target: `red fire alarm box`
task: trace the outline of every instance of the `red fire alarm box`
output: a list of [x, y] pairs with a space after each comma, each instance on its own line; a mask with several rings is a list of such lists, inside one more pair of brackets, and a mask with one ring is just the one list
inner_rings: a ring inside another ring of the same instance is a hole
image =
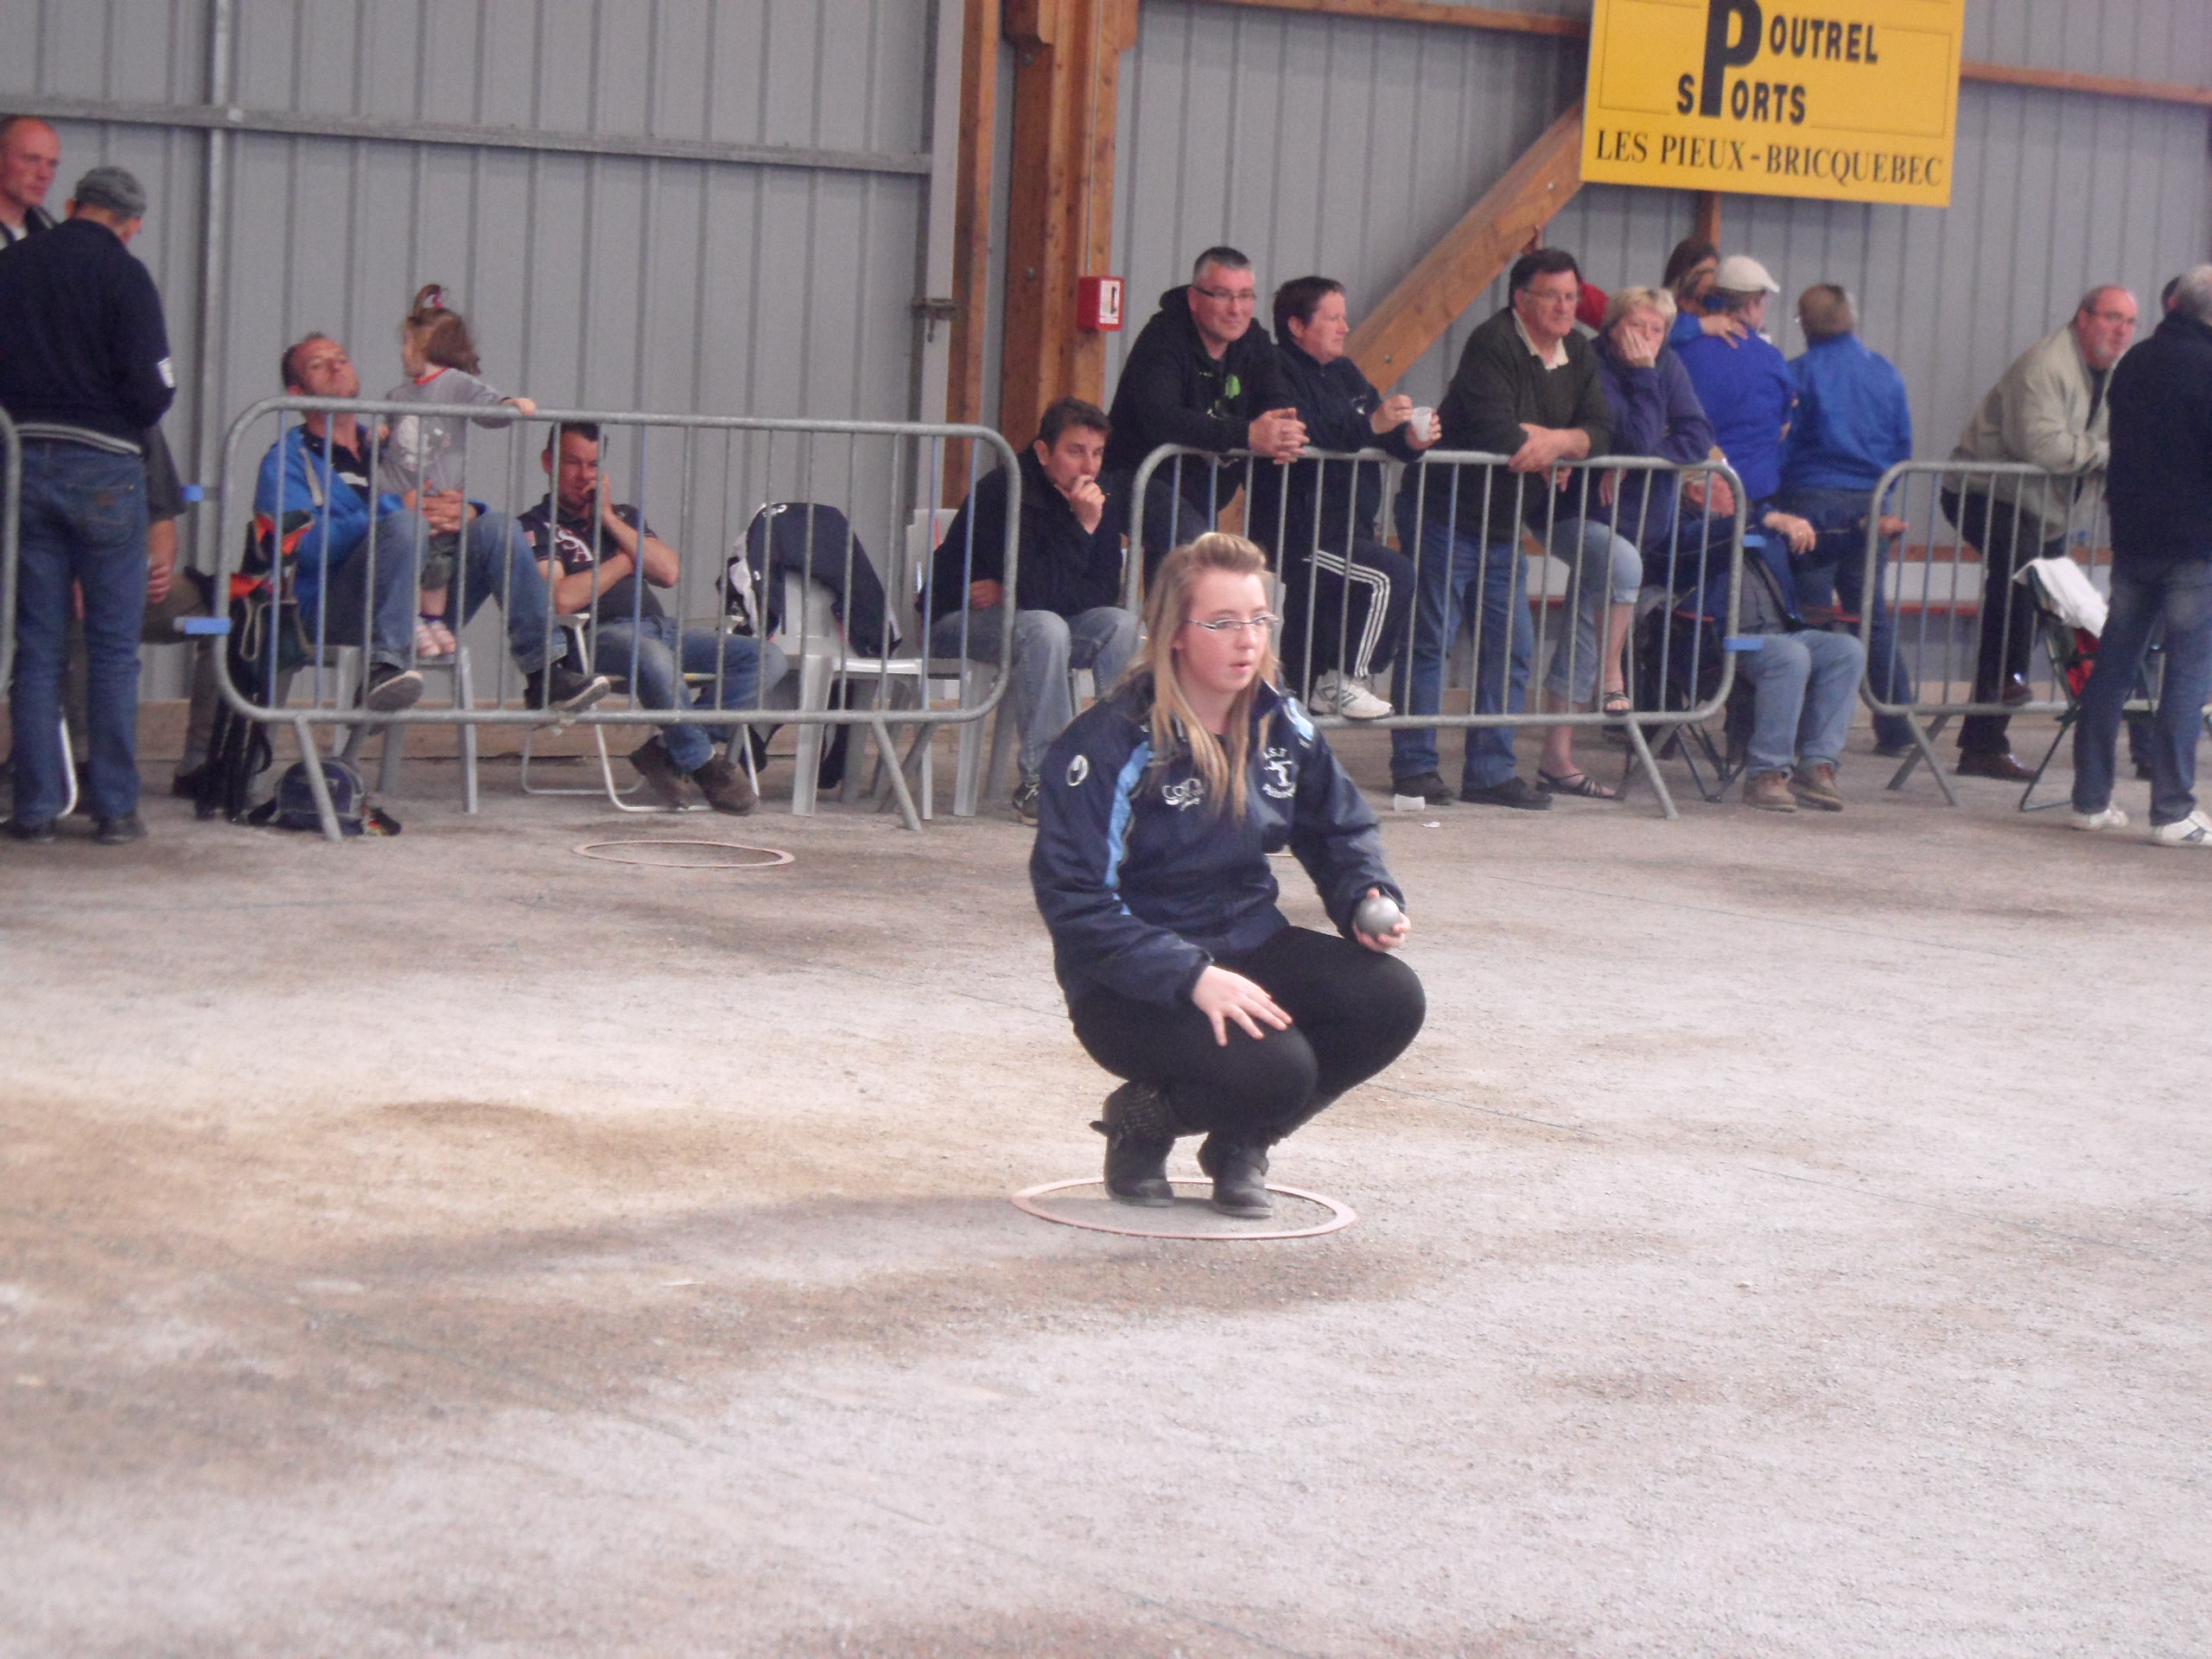
[[1076, 326], [1080, 330], [1089, 332], [1117, 332], [1122, 328], [1123, 279], [1112, 276], [1088, 276], [1078, 279]]

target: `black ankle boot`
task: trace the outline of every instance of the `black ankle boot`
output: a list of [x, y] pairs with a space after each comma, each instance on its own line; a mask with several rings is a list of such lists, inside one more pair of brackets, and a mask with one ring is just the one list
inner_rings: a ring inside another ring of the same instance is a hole
[[1150, 1207], [1169, 1207], [1174, 1201], [1173, 1187], [1166, 1176], [1165, 1165], [1179, 1127], [1158, 1085], [1134, 1081], [1123, 1084], [1105, 1098], [1103, 1118], [1090, 1126], [1107, 1138], [1103, 1179], [1109, 1194], [1117, 1201]]
[[1203, 1171], [1213, 1180], [1211, 1205], [1218, 1213], [1243, 1218], [1266, 1218], [1274, 1212], [1266, 1180], [1269, 1160], [1266, 1146], [1234, 1140], [1212, 1134], [1200, 1146], [1197, 1159]]

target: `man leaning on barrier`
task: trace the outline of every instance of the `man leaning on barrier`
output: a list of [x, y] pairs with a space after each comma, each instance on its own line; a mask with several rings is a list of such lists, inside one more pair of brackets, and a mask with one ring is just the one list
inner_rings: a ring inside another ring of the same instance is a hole
[[[1524, 524], [1543, 528], [1551, 514], [1553, 492], [1578, 481], [1559, 464], [1607, 453], [1611, 429], [1592, 347], [1573, 330], [1580, 286], [1578, 264], [1562, 249], [1543, 249], [1522, 256], [1510, 272], [1510, 303], [1471, 333], [1438, 414], [1445, 450], [1488, 452], [1510, 456], [1503, 472], [1425, 462], [1405, 469], [1395, 507], [1402, 548], [1416, 549], [1417, 595], [1408, 713], [1416, 716], [1438, 713], [1446, 665], [1462, 617], [1476, 630], [1475, 712], [1519, 712], [1523, 702], [1535, 639], [1522, 584], [1520, 539]], [[1516, 776], [1511, 728], [1469, 728], [1458, 800], [1526, 810], [1548, 809], [1553, 797]], [[1405, 728], [1393, 732], [1393, 790], [1443, 805], [1455, 797], [1439, 772], [1440, 752], [1434, 728]]]
[[2178, 280], [2171, 307], [2149, 340], [2121, 359], [2111, 375], [2108, 491], [2113, 544], [2109, 612], [2075, 730], [2073, 824], [2088, 831], [2126, 824], [2127, 816], [2111, 802], [2117, 731], [2124, 705], [2137, 684], [2152, 630], [2163, 626], [2165, 655], [2150, 749], [2152, 779], [2149, 834], [2158, 845], [2212, 848], [2212, 819], [2196, 807], [2194, 789], [2196, 747], [2207, 697], [2212, 696], [2212, 265], [2203, 265]]
[[[1876, 525], [1883, 543], [1869, 577], [1866, 534], [1874, 487], [1891, 466], [1911, 458], [1911, 418], [1904, 380], [1891, 361], [1860, 342], [1854, 302], [1847, 289], [1829, 283], [1807, 288], [1798, 302], [1798, 319], [1809, 345], [1789, 365], [1797, 398], [1783, 454], [1780, 506], [1811, 524], [1817, 537], [1814, 550], [1796, 569], [1800, 601], [1817, 610], [1835, 601], [1853, 613], [1872, 607], [1866, 628], [1872, 689], [1882, 701], [1900, 705], [1912, 702], [1916, 687], [1897, 652], [1892, 609], [1885, 589], [1887, 553], [1906, 526], [1903, 518], [1883, 512]], [[1901, 715], [1876, 715], [1873, 721], [1876, 753], [1899, 757], [1913, 748], [1910, 726]]]
[[[365, 645], [370, 662], [364, 704], [372, 712], [396, 712], [418, 701], [423, 683], [410, 661], [416, 637], [417, 556], [429, 531], [459, 531], [464, 524], [468, 618], [495, 593], [501, 600], [511, 650], [526, 677], [527, 705], [575, 713], [607, 694], [608, 682], [576, 672], [558, 661], [565, 643], [549, 637], [549, 594], [528, 547], [509, 518], [459, 497], [378, 494], [374, 486], [370, 453], [378, 435], [348, 410], [307, 412], [264, 456], [257, 479], [254, 510], [296, 553], [294, 590], [306, 637], [337, 645]], [[344, 346], [327, 334], [310, 334], [282, 353], [279, 378], [291, 396], [335, 400], [359, 398], [359, 376]]]
[[114, 845], [143, 837], [136, 759], [139, 654], [149, 576], [143, 438], [172, 403], [175, 384], [161, 302], [149, 272], [127, 251], [148, 210], [143, 187], [122, 168], [99, 167], [78, 181], [65, 223], [10, 248], [0, 261], [0, 404], [16, 424], [22, 445], [16, 649], [10, 699], [16, 798], [8, 832], [19, 842], [51, 842], [67, 791], [60, 737], [60, 694], [73, 589], [81, 601], [87, 660], [88, 799], [98, 842]]
[[[1974, 702], [2012, 704], [2031, 700], [2026, 676], [2037, 630], [2037, 607], [2014, 579], [2027, 560], [2063, 556], [2070, 543], [2087, 550], [2108, 454], [2106, 385], [2137, 327], [2137, 302], [2126, 289], [2105, 284], [2085, 293], [2069, 322], [2018, 358], [1981, 403], [1950, 456], [1960, 478], [1940, 491], [1943, 510], [1965, 541], [1979, 550], [1984, 565]], [[2029, 782], [2035, 772], [2011, 753], [2007, 715], [1969, 715], [1961, 722], [1958, 773]], [[2042, 478], [1973, 474], [1974, 463], [2028, 462], [2056, 476]]]
[[[556, 611], [586, 617], [594, 671], [629, 682], [638, 704], [645, 708], [757, 709], [763, 692], [783, 678], [786, 663], [776, 645], [708, 627], [686, 627], [666, 615], [652, 589], [674, 588], [682, 575], [679, 553], [653, 534], [639, 507], [614, 502], [604, 488], [599, 427], [578, 422], [554, 428], [540, 458], [551, 486], [546, 497], [516, 521], [539, 558], [538, 571], [550, 588]], [[672, 807], [689, 805], [694, 787], [715, 810], [744, 816], [757, 805], [757, 790], [741, 766], [714, 748], [717, 740], [735, 750], [737, 729], [675, 723], [656, 734], [627, 757], [655, 793]], [[686, 698], [685, 675], [705, 677], [692, 696]]]
[[[1246, 507], [1246, 534], [1269, 552], [1286, 585], [1284, 630], [1280, 649], [1286, 681], [1317, 713], [1369, 720], [1389, 715], [1391, 704], [1371, 691], [1370, 676], [1395, 663], [1403, 643], [1414, 588], [1413, 563], [1382, 543], [1377, 531], [1385, 480], [1382, 463], [1305, 460], [1257, 478]], [[1377, 448], [1408, 462], [1437, 441], [1433, 422], [1424, 438], [1412, 433], [1413, 399], [1402, 393], [1384, 397], [1345, 353], [1351, 328], [1343, 285], [1332, 278], [1311, 275], [1281, 285], [1273, 297], [1278, 351], [1308, 441], [1321, 449], [1342, 452]]]
[[[1258, 295], [1250, 259], [1233, 248], [1216, 246], [1198, 257], [1190, 284], [1169, 289], [1125, 358], [1110, 410], [1113, 429], [1103, 465], [1108, 475], [1131, 480], [1153, 448], [1173, 444], [1224, 454], [1241, 448], [1274, 462], [1294, 459], [1306, 440], [1277, 355], [1266, 330], [1252, 327]], [[1179, 457], [1164, 462], [1153, 477], [1141, 512], [1147, 577], [1170, 549], [1213, 528], [1216, 517], [1243, 482], [1234, 473], [1217, 477], [1216, 464]]]
[[[1017, 456], [1021, 484], [1010, 695], [1020, 732], [1019, 776], [1011, 809], [1023, 824], [1037, 823], [1040, 771], [1046, 751], [1075, 716], [1069, 689], [1070, 671], [1089, 668], [1101, 700], [1112, 691], [1138, 647], [1139, 626], [1135, 614], [1122, 606], [1128, 480], [1099, 477], [1111, 423], [1094, 404], [1069, 397], [1047, 406], [1035, 442]], [[999, 467], [977, 482], [934, 555], [930, 592], [931, 655], [995, 661], [1002, 632], [1007, 472]]]

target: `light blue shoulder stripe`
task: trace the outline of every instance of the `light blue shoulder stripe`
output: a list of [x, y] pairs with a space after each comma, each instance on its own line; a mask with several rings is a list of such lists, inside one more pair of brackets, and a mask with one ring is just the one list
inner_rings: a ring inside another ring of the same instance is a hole
[[1103, 879], [1108, 888], [1118, 892], [1118, 874], [1126, 852], [1128, 832], [1134, 809], [1134, 797], [1138, 783], [1149, 765], [1152, 751], [1148, 739], [1136, 745], [1116, 779], [1108, 836], [1108, 858]]
[[1310, 741], [1314, 738], [1316, 731], [1297, 699], [1287, 694], [1281, 697], [1279, 706], [1280, 711], [1286, 715], [1302, 741]]

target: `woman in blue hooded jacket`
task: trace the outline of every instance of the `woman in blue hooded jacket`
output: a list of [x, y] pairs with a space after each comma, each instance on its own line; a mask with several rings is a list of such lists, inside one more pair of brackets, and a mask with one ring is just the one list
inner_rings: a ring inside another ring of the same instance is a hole
[[[1277, 691], [1264, 554], [1243, 537], [1209, 533], [1168, 556], [1149, 586], [1146, 652], [1119, 688], [1072, 722], [1046, 756], [1031, 876], [1077, 1039], [1104, 1069], [1128, 1080], [1109, 1095], [1098, 1130], [1106, 1136], [1105, 1184], [1117, 1200], [1158, 1206], [1174, 1201], [1164, 1164], [1178, 1135], [1205, 1133], [1198, 1157], [1224, 1214], [1267, 1216], [1268, 1149], [1347, 1090], [1389, 1065], [1418, 1032], [1426, 1007], [1419, 979], [1390, 954], [1410, 931], [1402, 912], [1381, 933], [1357, 931], [1354, 912], [1371, 895], [1404, 903], [1382, 861], [1375, 816], [1295, 701]], [[1268, 855], [1287, 848], [1306, 869], [1338, 932], [1293, 927], [1281, 914]]]

